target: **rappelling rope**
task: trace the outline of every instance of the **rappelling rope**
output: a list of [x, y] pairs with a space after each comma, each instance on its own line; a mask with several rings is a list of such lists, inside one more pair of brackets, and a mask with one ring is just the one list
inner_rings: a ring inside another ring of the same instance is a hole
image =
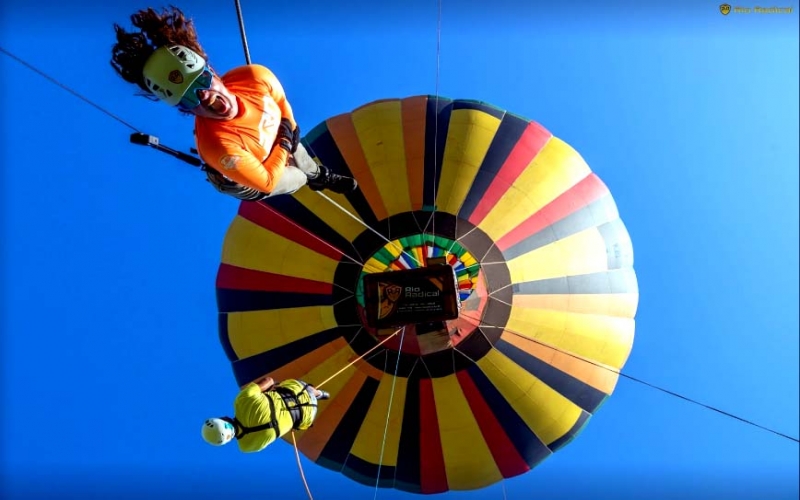
[[[242, 42], [246, 61], [248, 65], [251, 63], [248, 44], [246, 36], [244, 22], [240, 2], [239, 0], [235, 0], [236, 7]], [[327, 196], [316, 191], [329, 202], [336, 206], [345, 213], [379, 236], [392, 246], [397, 246], [380, 233], [371, 227], [348, 210], [337, 203]], [[423, 264], [416, 259], [416, 258], [404, 251], [401, 246], [398, 250], [421, 266]], [[438, 67], [437, 69], [437, 89], [438, 87]], [[438, 96], [437, 98], [437, 105], [438, 103]], [[362, 266], [364, 264], [359, 262]], [[300, 226], [295, 223], [295, 225]]]
[[[432, 230], [431, 234], [435, 239], [435, 219], [437, 194], [438, 162], [438, 124], [439, 110], [438, 106], [439, 100], [440, 64], [441, 20], [441, 9], [442, 1], [438, 0], [437, 23], [436, 60], [435, 95], [435, 116], [434, 139], [434, 171], [433, 194], [433, 214], [428, 224], [432, 224]], [[341, 205], [320, 191], [315, 191], [330, 203], [361, 224], [404, 255], [422, 267], [424, 264], [415, 257], [406, 251], [398, 243], [393, 242]], [[427, 229], [427, 225], [423, 232]]]
[[269, 210], [273, 214], [279, 217], [293, 225], [322, 244], [342, 255], [357, 265], [364, 266], [364, 263], [346, 253], [340, 249], [326, 241], [319, 236], [298, 224], [266, 203], [262, 201], [258, 204]]
[[242, 11], [241, 6], [239, 0], [235, 0], [235, 3], [240, 31], [243, 47], [245, 58], [247, 65], [251, 64], [249, 49], [246, 35]]
[[400, 360], [402, 352], [402, 347], [405, 334], [405, 326], [403, 326], [398, 350], [397, 351], [397, 357], [394, 375], [392, 381], [392, 385], [389, 398], [387, 413], [384, 432], [382, 440], [376, 477], [374, 499], [377, 499], [377, 497], [380, 481], [380, 474], [387, 436], [395, 387], [398, 373]]
[[[390, 412], [397, 374], [399, 369], [400, 352], [402, 345], [405, 332], [405, 327], [397, 330], [382, 341], [352, 361], [319, 384], [312, 386], [318, 389], [342, 373], [347, 369], [370, 354], [372, 352], [396, 335], [401, 331], [403, 332], [400, 341], [400, 348], [398, 351], [398, 357], [389, 402], [389, 412]], [[296, 459], [300, 473], [303, 482], [309, 499], [313, 500], [313, 498], [304, 473], [295, 436], [294, 429], [291, 433]], [[388, 413], [386, 423], [381, 451], [381, 457], [378, 467], [378, 482], [380, 477], [380, 463], [382, 460], [388, 427], [389, 419]], [[376, 491], [375, 495], [377, 498], [377, 493], [378, 483], [376, 483]]]
[[30, 64], [8, 51], [2, 47], [0, 47], [0, 51], [38, 74], [48, 80], [82, 100], [135, 132], [141, 132], [137, 128], [113, 113], [90, 100], [76, 91], [72, 89]]
[[[251, 64], [249, 49], [245, 29], [243, 16], [239, 0], [235, 0], [236, 9], [243, 47], [247, 64]], [[376, 230], [371, 227], [344, 207], [335, 202], [327, 196], [317, 191], [321, 196], [344, 212], [349, 216], [363, 225], [368, 229], [396, 248], [398, 246], [389, 240]], [[414, 257], [408, 253], [401, 247], [397, 250], [409, 258], [415, 261], [419, 266], [424, 265]], [[300, 227], [296, 222], [291, 221], [295, 226]], [[438, 87], [438, 67], [437, 69], [437, 89]], [[355, 261], [351, 256], [345, 255], [351, 260]], [[356, 261], [359, 265], [363, 265], [363, 263]]]
[[297, 463], [302, 480], [308, 496], [309, 500], [313, 500], [313, 498], [307, 481], [303, 470], [300, 457], [296, 439], [295, 436], [294, 429], [292, 429], [291, 434], [293, 444]]
[[[71, 88], [39, 69], [10, 52], [1, 46], [0, 51], [59, 87], [65, 90], [113, 119], [135, 132], [142, 133], [139, 129], [117, 115], [113, 113]], [[335, 250], [351, 261], [363, 267], [364, 263], [346, 253], [342, 250], [333, 246], [315, 234], [309, 231], [294, 221], [288, 218], [273, 209], [272, 212], [281, 217], [290, 223], [295, 227], [303, 231], [313, 237], [321, 243]], [[353, 215], [343, 207], [339, 207], [345, 212], [369, 228], [368, 225]], [[272, 209], [267, 204], [261, 205]], [[372, 231], [380, 235], [373, 228]]]
[[318, 194], [347, 215], [361, 224], [388, 244], [392, 245], [401, 254], [406, 256], [421, 266], [424, 264], [407, 252], [397, 243], [390, 240], [385, 236], [370, 226], [365, 222], [325, 194], [319, 191], [314, 191]]
[[[505, 332], [553, 350], [571, 357], [582, 362], [587, 363], [616, 374], [622, 377], [699, 406], [771, 433], [783, 438], [800, 443], [800, 439], [775, 430], [704, 403], [637, 378], [621, 372], [621, 370], [614, 368], [562, 349], [550, 344], [523, 334], [507, 327], [500, 327], [496, 325], [484, 324], [481, 328], [497, 328], [501, 329]], [[466, 358], [472, 360], [465, 353], [460, 351], [455, 346], [454, 349]], [[492, 349], [497, 349], [493, 345]]]
[[326, 379], [321, 383], [313, 386], [318, 389], [339, 375], [347, 369], [368, 355], [373, 351], [382, 345], [401, 331], [401, 329], [397, 329], [397, 330], [379, 343], [360, 356], [349, 363], [344, 367], [331, 376]]
[[[39, 69], [0, 46], [0, 51], [21, 64], [58, 86], [82, 100], [93, 107], [132, 130], [141, 133], [139, 129], [117, 115], [111, 112]], [[296, 222], [288, 218], [265, 204], [262, 204], [274, 213], [314, 238], [321, 243], [338, 252], [351, 261], [363, 267], [364, 263], [346, 253], [341, 249], [335, 247], [312, 232], [307, 230]], [[367, 225], [351, 214], [350, 215], [366, 226]], [[339, 207], [348, 214], [350, 213], [343, 207]]]
[[433, 190], [433, 214], [429, 222], [432, 226], [431, 234], [435, 239], [435, 216], [437, 205], [438, 169], [438, 143], [439, 93], [440, 69], [440, 56], [441, 26], [441, 11], [442, 1], [438, 0], [437, 5], [437, 29], [436, 52], [436, 66], [435, 89], [435, 116], [434, 139], [434, 179], [432, 188]]
[[[435, 220], [437, 192], [438, 162], [438, 138], [439, 96], [441, 37], [441, 9], [442, 1], [438, 0], [437, 21], [436, 64], [435, 91], [435, 101], [436, 105], [435, 110], [434, 145], [434, 172], [433, 195], [433, 214], [427, 224], [432, 224], [432, 230], [431, 234], [435, 239]], [[401, 254], [412, 260], [419, 266], [425, 265], [404, 249], [397, 243], [392, 241], [338, 203], [320, 191], [315, 192], [350, 217], [375, 234], [388, 244], [392, 246]], [[423, 232], [427, 229], [427, 225]]]

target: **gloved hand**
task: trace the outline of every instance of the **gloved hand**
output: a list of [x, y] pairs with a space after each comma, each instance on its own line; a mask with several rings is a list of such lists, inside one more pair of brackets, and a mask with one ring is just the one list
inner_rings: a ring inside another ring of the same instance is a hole
[[283, 118], [280, 123], [276, 140], [276, 144], [290, 153], [292, 153], [296, 150], [296, 146], [294, 146], [294, 133], [292, 129], [291, 124], [287, 118]]
[[291, 152], [294, 153], [296, 152], [301, 139], [301, 134], [299, 125], [296, 125], [296, 126], [293, 132], [292, 147]]

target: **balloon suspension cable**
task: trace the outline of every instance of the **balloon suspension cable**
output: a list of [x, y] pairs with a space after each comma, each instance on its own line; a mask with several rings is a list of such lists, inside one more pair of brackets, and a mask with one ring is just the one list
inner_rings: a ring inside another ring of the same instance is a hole
[[99, 105], [52, 77], [0, 46], [0, 51], [21, 64], [58, 86], [82, 100], [108, 116], [132, 130], [136, 132], [140, 132], [137, 128], [118, 116]]
[[[159, 139], [155, 136], [137, 132], [130, 135], [130, 142], [136, 144], [149, 146], [161, 152], [163, 152], [192, 165], [203, 168], [207, 168], [206, 164], [199, 158], [183, 152], [175, 150], [160, 143]], [[313, 238], [325, 246], [333, 250], [357, 265], [363, 266], [364, 263], [331, 244], [312, 232], [308, 230], [275, 209], [263, 201], [259, 201], [258, 204], [268, 210], [274, 215], [282, 219]], [[350, 214], [344, 207], [340, 207], [346, 213]], [[328, 198], [332, 203], [337, 204]]]
[[[616, 374], [624, 378], [667, 394], [674, 397], [694, 404], [706, 409], [723, 415], [797, 443], [800, 443], [800, 439], [775, 430], [704, 403], [653, 384], [621, 372], [621, 370], [592, 360], [571, 352], [564, 350], [552, 345], [510, 329], [507, 327], [502, 327], [503, 332], [511, 334], [523, 339], [568, 356], [579, 361], [589, 364]], [[486, 325], [486, 327], [495, 328], [502, 328], [497, 325]], [[471, 359], [464, 353], [460, 353], [469, 359]]]
[[304, 486], [308, 496], [309, 500], [314, 500], [312, 495], [307, 481], [303, 470], [300, 457], [296, 439], [294, 429], [292, 429], [291, 434], [292, 439], [297, 463]]
[[[135, 144], [143, 145], [147, 145], [159, 151], [166, 153], [192, 165], [203, 168], [203, 169], [208, 167], [201, 159], [186, 153], [172, 149], [164, 145], [160, 144], [158, 137], [141, 133], [135, 133], [130, 136], [130, 141]], [[357, 265], [363, 266], [364, 263], [341, 250], [323, 239], [319, 236], [308, 230], [275, 209], [263, 201], [259, 201], [258, 204], [268, 210], [274, 215], [282, 219], [313, 238], [323, 245], [333, 250]], [[345, 212], [349, 214], [343, 207], [341, 207]]]
[[[439, 179], [438, 170], [438, 134], [439, 130], [438, 125], [439, 111], [439, 83], [440, 79], [441, 17], [441, 12], [442, 0], [437, 0], [437, 27], [436, 50], [436, 65], [435, 88], [435, 107], [434, 146], [434, 152], [433, 156], [434, 160], [434, 179]], [[438, 186], [438, 182], [432, 182], [433, 198], [432, 197], [433, 208], [433, 215], [429, 222], [432, 226], [431, 233], [435, 239], [435, 215], [437, 206]]]
[[360, 356], [349, 363], [341, 369], [331, 376], [329, 377], [319, 384], [313, 386], [318, 389], [342, 373], [347, 369], [356, 363], [364, 358], [376, 349], [382, 345], [396, 335], [402, 330], [397, 328], [397, 330], [379, 343]]
[[391, 245], [401, 253], [416, 263], [420, 266], [424, 265], [415, 257], [404, 250], [401, 246], [394, 242], [393, 242], [352, 213], [335, 201], [320, 191], [314, 191], [328, 201], [330, 203], [340, 209], [344, 213], [355, 220], [382, 239], [382, 240]]
[[243, 47], [245, 58], [247, 65], [251, 65], [251, 61], [250, 54], [247, 39], [245, 31], [244, 21], [241, 6], [239, 0], [235, 0], [235, 3], [240, 31]]
[[385, 426], [382, 440], [376, 477], [374, 499], [377, 499], [380, 481], [380, 475], [385, 448], [391, 412], [392, 405], [396, 382], [399, 370], [399, 366], [402, 350], [403, 342], [405, 334], [405, 326], [401, 328], [402, 332], [397, 353], [397, 358], [390, 394], [387, 411]]
[[258, 201], [259, 205], [269, 210], [273, 215], [277, 216], [314, 239], [323, 245], [331, 249], [345, 257], [352, 262], [360, 266], [364, 266], [364, 263], [360, 260], [353, 257], [343, 251], [325, 240], [313, 232], [300, 225], [275, 209], [263, 201]]

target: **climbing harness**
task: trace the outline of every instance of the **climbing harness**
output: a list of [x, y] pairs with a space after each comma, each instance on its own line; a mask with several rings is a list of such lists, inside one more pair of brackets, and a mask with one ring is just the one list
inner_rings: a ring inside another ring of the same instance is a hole
[[[303, 421], [303, 415], [302, 408], [307, 407], [314, 407], [311, 422], [316, 413], [317, 403], [313, 402], [301, 403], [299, 399], [303, 392], [309, 395], [309, 401], [312, 395], [308, 392], [309, 384], [303, 382], [303, 387], [299, 392], [295, 393], [288, 388], [277, 386], [267, 391], [277, 393], [283, 402], [284, 410], [289, 412], [292, 418], [293, 423], [292, 430], [298, 429]], [[239, 439], [249, 434], [266, 430], [275, 429], [276, 436], [280, 434], [278, 420], [278, 413], [273, 399], [269, 394], [265, 394], [267, 400], [270, 408], [270, 422], [256, 426], [250, 427], [244, 425], [238, 418], [234, 417], [234, 421], [236, 428], [236, 433], [235, 438]]]

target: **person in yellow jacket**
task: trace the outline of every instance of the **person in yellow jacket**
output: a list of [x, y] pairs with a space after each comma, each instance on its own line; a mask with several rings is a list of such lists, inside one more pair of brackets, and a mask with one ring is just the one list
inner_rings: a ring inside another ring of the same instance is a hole
[[235, 68], [220, 76], [208, 65], [208, 58], [199, 43], [192, 23], [179, 8], [172, 7], [160, 13], [149, 7], [134, 14], [130, 17], [138, 32], [128, 32], [118, 24], [114, 25], [117, 41], [112, 50], [112, 66], [123, 79], [140, 87], [147, 97], [164, 102], [184, 113], [194, 115], [196, 148], [202, 160], [211, 168], [207, 170], [208, 180], [220, 191], [244, 199], [263, 199], [267, 197], [294, 193], [306, 184], [313, 190], [327, 189], [344, 195], [358, 188], [355, 179], [335, 173], [325, 166], [317, 164], [300, 142], [300, 131], [284, 89], [272, 71], [262, 65], [252, 64]]
[[319, 390], [300, 380], [288, 379], [276, 384], [271, 377], [265, 376], [242, 387], [234, 402], [234, 417], [208, 418], [203, 424], [201, 432], [203, 439], [208, 443], [215, 446], [222, 446], [236, 439], [240, 450], [247, 453], [258, 452], [293, 429], [304, 430], [312, 426], [316, 416], [318, 400], [329, 399], [329, 393]]

